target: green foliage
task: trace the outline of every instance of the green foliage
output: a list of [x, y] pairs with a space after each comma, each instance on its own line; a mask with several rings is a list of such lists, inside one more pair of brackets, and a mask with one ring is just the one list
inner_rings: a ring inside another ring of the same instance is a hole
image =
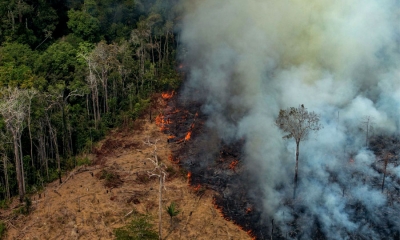
[[146, 216], [142, 216], [138, 215], [140, 216], [135, 216], [135, 219], [133, 220], [127, 225], [121, 228], [114, 229], [114, 233], [117, 240], [156, 240], [158, 239], [158, 235], [153, 229], [153, 227], [149, 220], [150, 219]]
[[299, 107], [295, 108], [296, 107], [291, 107], [285, 110], [280, 110], [278, 118], [276, 120], [276, 125], [286, 133], [288, 134], [283, 137], [285, 138], [294, 138], [297, 143], [306, 138], [310, 131], [318, 131], [322, 127], [319, 121], [320, 116], [313, 112], [308, 112], [304, 105], [300, 105]]
[[104, 169], [101, 172], [100, 179], [111, 180], [115, 178], [115, 174]]
[[65, 41], [58, 41], [53, 44], [49, 47], [39, 56], [35, 62], [35, 71], [39, 74], [46, 78], [50, 84], [56, 83], [61, 80], [68, 82], [73, 80], [75, 76], [74, 75], [75, 69], [77, 64], [76, 59], [77, 52], [75, 48], [69, 43]]
[[150, 100], [151, 99], [139, 99], [139, 100], [134, 106], [131, 112], [131, 115], [133, 119], [135, 119], [139, 117], [145, 109], [149, 106]]
[[29, 197], [25, 197], [24, 199], [25, 205], [25, 213], [28, 214], [29, 214], [31, 210], [32, 202], [30, 198]]
[[86, 165], [90, 165], [91, 163], [90, 159], [87, 157], [83, 157], [85, 158], [77, 158], [76, 161], [77, 159], [76, 165], [79, 166]]
[[3, 65], [7, 63], [11, 64], [15, 66], [19, 66], [23, 65], [31, 67], [33, 66], [34, 61], [37, 57], [37, 53], [31, 50], [30, 46], [28, 45], [19, 43], [11, 42], [13, 43], [7, 42], [0, 47], [0, 65]]
[[49, 168], [49, 174], [47, 180], [46, 178], [46, 182], [51, 182], [59, 178], [58, 175], [57, 169], [55, 164], [54, 163], [54, 167]]
[[1, 200], [0, 201], [0, 209], [8, 209], [9, 207], [9, 201], [5, 199]]
[[6, 229], [7, 231], [6, 224], [2, 221], [0, 221], [0, 239], [3, 239], [5, 237]]
[[172, 220], [173, 217], [178, 215], [180, 211], [178, 210], [177, 210], [175, 202], [172, 202], [169, 206], [165, 207], [165, 209]]
[[176, 175], [177, 173], [176, 169], [172, 166], [168, 166], [166, 169], [166, 171], [169, 177], [172, 177]]
[[[52, 1], [8, 1], [0, 0], [0, 88], [16, 87], [20, 89], [35, 89], [38, 93], [29, 102], [29, 123], [26, 117], [21, 124], [22, 128], [20, 149], [23, 157], [25, 183], [27, 192], [35, 192], [45, 184], [58, 178], [57, 159], [61, 159], [61, 172], [76, 166], [89, 163], [88, 158], [77, 159], [73, 156], [83, 152], [90, 153], [95, 142], [103, 138], [110, 128], [130, 124], [136, 119], [144, 116], [151, 104], [151, 96], [156, 92], [176, 89], [180, 86], [181, 76], [175, 70], [175, 43], [173, 19], [177, 19], [171, 5], [163, 1], [89, 0], [81, 1], [75, 0], [58, 2]], [[18, 194], [18, 185], [14, 161], [10, 161], [7, 168], [8, 180], [11, 196]], [[0, 130], [5, 132], [8, 138], [3, 150], [8, 159], [14, 159], [12, 140], [0, 115]], [[6, 196], [4, 184], [0, 188], [0, 200]], [[111, 175], [106, 175], [105, 179], [118, 181]], [[0, 170], [0, 178], [5, 180], [5, 173]]]
[[119, 175], [115, 172], [108, 170], [103, 169], [101, 172], [100, 176], [99, 178], [105, 180], [104, 185], [109, 188], [114, 188], [118, 187], [123, 183]]
[[73, 9], [68, 11], [68, 14], [69, 20], [67, 24], [69, 28], [73, 31], [73, 33], [85, 40], [91, 41], [95, 41], [98, 39], [100, 27], [100, 23], [98, 19], [92, 16], [87, 12], [84, 11], [74, 10]]
[[24, 200], [24, 202], [25, 204], [14, 210], [13, 211], [14, 214], [19, 214], [28, 215], [31, 211], [32, 202], [31, 201], [29, 197], [25, 197]]

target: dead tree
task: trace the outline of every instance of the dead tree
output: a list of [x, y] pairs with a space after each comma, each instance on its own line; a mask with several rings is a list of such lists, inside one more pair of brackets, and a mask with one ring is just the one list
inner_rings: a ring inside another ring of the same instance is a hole
[[28, 125], [27, 123], [29, 135], [30, 141], [30, 154], [32, 167], [34, 167], [33, 150], [33, 144], [31, 128], [31, 109], [32, 99], [36, 96], [37, 92], [35, 89], [30, 89], [27, 91], [28, 107], [28, 118], [27, 116]]
[[148, 138], [146, 142], [144, 142], [145, 144], [150, 146], [154, 146], [153, 157], [154, 158], [148, 158], [146, 159], [152, 162], [154, 166], [153, 170], [149, 171], [148, 172], [149, 177], [157, 177], [159, 180], [159, 231], [159, 239], [161, 240], [162, 238], [162, 189], [166, 187], [164, 185], [165, 179], [167, 174], [165, 170], [166, 166], [158, 161], [157, 152], [157, 145], [156, 145], [159, 139], [157, 139], [154, 143], [150, 143], [149, 139]]
[[362, 123], [364, 126], [366, 134], [366, 140], [365, 147], [368, 147], [369, 138], [370, 132], [372, 129], [372, 123], [373, 125], [372, 118], [369, 116], [365, 116], [363, 121]]
[[72, 155], [72, 148], [68, 147], [73, 143], [67, 143], [67, 116], [66, 109], [68, 105], [68, 99], [72, 97], [83, 96], [83, 94], [80, 90], [76, 89], [69, 92], [67, 96], [65, 93], [65, 84], [60, 84], [53, 87], [49, 88], [49, 93], [45, 95], [48, 105], [46, 109], [47, 110], [45, 115], [48, 125], [50, 136], [53, 142], [55, 148], [55, 152], [57, 163], [57, 168], [59, 179], [59, 183], [62, 184], [61, 175], [61, 166], [59, 153], [58, 146], [57, 134], [56, 129], [52, 127], [49, 111], [55, 108], [57, 108], [61, 111], [62, 115], [62, 140], [63, 146], [62, 150], [65, 151], [67, 150], [68, 155]]
[[3, 163], [4, 179], [5, 195], [5, 199], [9, 200], [11, 196], [10, 193], [9, 181], [8, 172], [8, 164], [9, 160], [7, 154], [7, 152], [9, 147], [8, 145], [12, 143], [10, 141], [11, 137], [5, 133], [6, 132], [0, 131], [0, 159], [1, 159]]
[[23, 124], [25, 120], [27, 113], [28, 107], [27, 98], [27, 90], [24, 90], [16, 88], [11, 88], [10, 87], [1, 89], [2, 97], [0, 104], [0, 113], [3, 117], [7, 129], [11, 134], [13, 139], [14, 153], [15, 163], [19, 194], [19, 199], [22, 203], [25, 194], [25, 190], [24, 171], [22, 157], [22, 149], [21, 138], [22, 132], [24, 128]]
[[389, 158], [392, 157], [392, 154], [388, 153], [386, 153], [384, 157], [383, 175], [382, 184], [381, 190], [382, 192], [383, 193], [385, 181], [387, 170], [387, 166]]
[[299, 151], [299, 147], [300, 141], [306, 139], [310, 131], [317, 131], [322, 128], [319, 122], [320, 116], [313, 112], [308, 112], [303, 104], [297, 108], [291, 107], [285, 110], [280, 110], [278, 118], [276, 120], [276, 125], [287, 134], [282, 138], [294, 138], [296, 145], [296, 161], [295, 170], [294, 183], [293, 200], [296, 195], [296, 190], [298, 179], [298, 167]]

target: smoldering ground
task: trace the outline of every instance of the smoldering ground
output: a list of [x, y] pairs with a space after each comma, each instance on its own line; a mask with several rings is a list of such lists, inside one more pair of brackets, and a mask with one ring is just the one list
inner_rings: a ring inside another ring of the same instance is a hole
[[[181, 46], [186, 50], [183, 59], [188, 69], [188, 78], [184, 90], [184, 96], [203, 103], [202, 111], [208, 116], [206, 125], [216, 133], [221, 140], [228, 144], [244, 138], [243, 162], [263, 192], [262, 196], [254, 196], [263, 208], [263, 215], [273, 220], [281, 233], [293, 231], [293, 220], [300, 229], [295, 238], [309, 239], [316, 225], [327, 239], [363, 238], [370, 239], [392, 238], [400, 229], [398, 215], [399, 201], [388, 203], [387, 194], [381, 192], [379, 186], [381, 173], [370, 166], [377, 162], [377, 155], [366, 145], [366, 119], [370, 120], [368, 128], [372, 126], [370, 136], [393, 136], [399, 133], [400, 88], [399, 47], [400, 34], [399, 23], [400, 3], [395, 0], [356, 0], [352, 1], [306, 0], [249, 0], [201, 0], [185, 2], [185, 14], [180, 31]], [[300, 143], [299, 178], [298, 196], [291, 206], [283, 203], [292, 197], [295, 141], [282, 139], [283, 133], [273, 124], [280, 110], [301, 104], [320, 115], [323, 128]], [[393, 189], [400, 188], [397, 180], [393, 179], [389, 184]], [[392, 166], [394, 175], [398, 176], [398, 168], [395, 161]]]

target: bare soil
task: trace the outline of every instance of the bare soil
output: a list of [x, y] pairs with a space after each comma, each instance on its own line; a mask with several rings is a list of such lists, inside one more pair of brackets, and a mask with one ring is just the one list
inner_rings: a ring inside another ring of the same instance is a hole
[[[153, 158], [154, 146], [148, 146], [145, 142], [155, 143], [157, 139], [157, 157], [169, 168], [162, 200], [163, 206], [162, 229], [164, 239], [251, 239], [245, 232], [231, 222], [225, 220], [213, 203], [213, 194], [211, 190], [197, 187], [193, 188], [188, 185], [187, 172], [169, 160], [171, 153], [170, 147], [167, 140], [168, 136], [160, 132], [159, 127], [147, 117], [134, 122], [130, 128], [115, 130], [96, 146], [94, 153], [88, 156], [94, 164], [90, 166], [80, 166], [64, 176], [62, 186], [56, 181], [49, 184], [44, 191], [30, 196], [32, 200], [32, 212], [27, 215], [16, 213], [15, 209], [20, 205], [15, 198], [9, 210], [0, 210], [0, 216], [7, 226], [7, 239], [114, 239], [113, 230], [129, 223], [137, 214], [129, 214], [131, 211], [149, 215], [154, 225], [154, 230], [158, 230], [158, 179], [149, 177], [147, 171], [152, 170], [154, 166], [148, 158]], [[175, 202], [180, 213], [170, 223], [170, 218], [163, 208], [171, 203]]]

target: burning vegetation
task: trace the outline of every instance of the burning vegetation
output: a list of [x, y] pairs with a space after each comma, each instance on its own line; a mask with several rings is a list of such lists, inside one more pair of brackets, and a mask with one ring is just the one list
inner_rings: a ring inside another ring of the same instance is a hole
[[[263, 207], [257, 196], [264, 192], [256, 183], [257, 181], [247, 169], [242, 167], [243, 155], [243, 148], [246, 143], [244, 138], [234, 142], [227, 143], [211, 136], [214, 130], [204, 125], [208, 116], [199, 112], [199, 103], [191, 102], [183, 105], [174, 98], [170, 98], [165, 113], [159, 117], [158, 123], [163, 124], [162, 131], [169, 135], [168, 140], [173, 150], [173, 154], [169, 156], [169, 161], [177, 164], [188, 171], [187, 176], [187, 183], [195, 193], [202, 194], [205, 188], [214, 190], [215, 194], [213, 203], [215, 207], [225, 220], [234, 222], [240, 228], [247, 232], [253, 239], [268, 239], [272, 237], [276, 239], [295, 239], [308, 236], [312, 239], [322, 239], [329, 238], [322, 230], [321, 224], [317, 221], [312, 222], [312, 227], [305, 228], [301, 214], [303, 196], [301, 195], [295, 200], [289, 198], [284, 200], [284, 206], [293, 211], [293, 218], [285, 223], [280, 223], [264, 215]], [[393, 168], [398, 166], [397, 162], [400, 146], [400, 141], [394, 137], [375, 136], [370, 138], [369, 144], [371, 150], [375, 152], [377, 160], [368, 167], [376, 172], [376, 176], [367, 178], [360, 172], [353, 170], [359, 162], [359, 157], [351, 153], [346, 155], [348, 160], [343, 163], [344, 170], [352, 172], [353, 180], [371, 187], [378, 186], [388, 197], [388, 201], [384, 211], [391, 212], [390, 207], [399, 204], [400, 194], [399, 196], [400, 183], [395, 172], [384, 169], [389, 165]], [[363, 202], [355, 200], [348, 203], [345, 208], [353, 209], [355, 219], [368, 219], [369, 210]], [[330, 184], [341, 186], [341, 197], [346, 198], [352, 195], [351, 186], [340, 181], [336, 173], [332, 172], [329, 178]], [[379, 230], [380, 225], [367, 220], [370, 229]], [[364, 238], [363, 234], [349, 233], [350, 238]], [[210, 144], [214, 145], [215, 149], [209, 152]], [[396, 231], [392, 231], [392, 236], [398, 236]], [[385, 153], [390, 153], [390, 157], [386, 157]]]

